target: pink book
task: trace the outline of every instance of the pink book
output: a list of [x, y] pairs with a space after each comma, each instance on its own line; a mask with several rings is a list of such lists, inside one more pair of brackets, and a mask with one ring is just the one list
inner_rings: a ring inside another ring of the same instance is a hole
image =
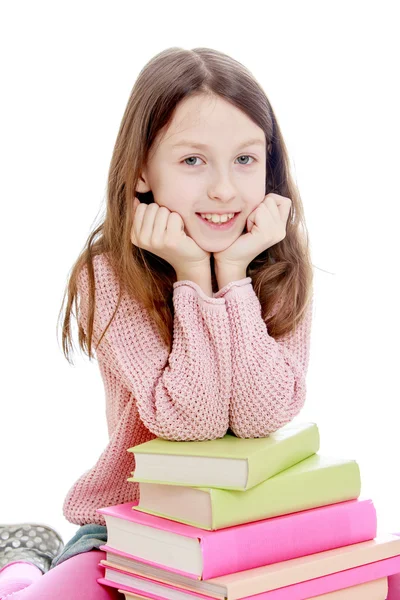
[[[300, 600], [316, 598], [322, 595], [386, 577], [400, 572], [400, 555], [335, 573], [311, 580], [304, 581], [288, 586], [250, 596], [242, 597], [242, 600]], [[98, 583], [118, 589], [121, 593], [128, 592], [132, 595], [151, 600], [171, 600], [187, 598], [189, 600], [212, 600], [216, 597], [206, 596], [190, 591], [185, 590], [182, 596], [182, 589], [171, 585], [164, 584], [163, 595], [148, 592], [103, 578], [97, 578]]]
[[371, 499], [356, 499], [213, 531], [204, 530], [164, 518], [133, 510], [137, 502], [126, 503], [97, 510], [105, 518], [108, 534], [107, 544], [100, 547], [107, 552], [107, 561], [135, 568], [135, 561], [148, 564], [156, 570], [160, 569], [198, 580], [221, 576], [324, 551], [373, 539], [377, 530], [377, 520], [375, 508]]

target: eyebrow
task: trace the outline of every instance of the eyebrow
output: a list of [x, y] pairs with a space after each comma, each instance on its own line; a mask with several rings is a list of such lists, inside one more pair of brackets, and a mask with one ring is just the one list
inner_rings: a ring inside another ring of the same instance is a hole
[[[205, 144], [189, 140], [181, 140], [180, 142], [171, 146], [172, 149], [183, 147], [203, 149], [207, 150], [210, 147], [206, 144]], [[238, 146], [238, 149], [252, 145], [264, 145], [265, 141], [258, 138], [254, 138], [246, 141], [242, 143]]]

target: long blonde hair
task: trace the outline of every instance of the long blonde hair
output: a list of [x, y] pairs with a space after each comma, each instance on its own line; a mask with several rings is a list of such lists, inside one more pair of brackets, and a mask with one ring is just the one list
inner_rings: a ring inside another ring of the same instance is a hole
[[[300, 193], [291, 175], [288, 153], [276, 117], [264, 91], [252, 75], [241, 63], [219, 51], [203, 47], [188, 50], [172, 46], [152, 58], [141, 71], [132, 89], [119, 129], [108, 173], [106, 214], [102, 223], [92, 231], [72, 268], [65, 292], [59, 318], [67, 295], [68, 299], [62, 329], [62, 345], [65, 356], [70, 362], [69, 349], [73, 348], [70, 324], [73, 303], [78, 308], [77, 278], [82, 266], [87, 266], [90, 284], [87, 336], [79, 324], [79, 347], [92, 358], [92, 339], [95, 299], [93, 257], [106, 251], [122, 290], [143, 304], [157, 327], [167, 346], [172, 349], [173, 316], [172, 287], [177, 278], [173, 267], [163, 259], [133, 245], [131, 241], [132, 201], [135, 195], [144, 203], [153, 203], [154, 199], [152, 192], [136, 193], [137, 183], [154, 141], [160, 130], [167, 127], [179, 102], [196, 94], [207, 94], [225, 99], [241, 110], [264, 131], [267, 145], [265, 194], [272, 192], [291, 198], [292, 204], [286, 228], [286, 237], [256, 257], [248, 266], [246, 275], [251, 277], [253, 286], [262, 307], [262, 316], [268, 327], [269, 334], [277, 339], [291, 332], [303, 317], [312, 295], [313, 275], [308, 236]], [[213, 292], [217, 290], [212, 261]], [[279, 309], [272, 314], [270, 309], [279, 304]]]

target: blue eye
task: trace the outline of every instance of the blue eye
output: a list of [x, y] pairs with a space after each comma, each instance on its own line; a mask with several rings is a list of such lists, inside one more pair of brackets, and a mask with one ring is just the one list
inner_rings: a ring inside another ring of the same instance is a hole
[[[193, 164], [190, 165], [185, 162], [193, 158], [199, 158], [201, 161], [200, 157], [195, 156], [191, 156], [183, 160], [187, 166], [198, 166]], [[243, 157], [247, 158], [251, 158], [253, 161], [257, 160], [252, 157], [248, 155], [241, 155], [241, 156], [237, 158], [243, 158]], [[253, 163], [244, 163], [246, 164], [240, 163], [244, 166], [248, 166], [246, 165], [251, 164]]]

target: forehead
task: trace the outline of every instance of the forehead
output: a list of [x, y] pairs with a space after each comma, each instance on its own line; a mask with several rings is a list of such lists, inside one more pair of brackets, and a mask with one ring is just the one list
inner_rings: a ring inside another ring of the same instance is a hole
[[[194, 149], [209, 150], [213, 148], [213, 144], [209, 143], [205, 143], [199, 142], [194, 139], [181, 139], [176, 143], [169, 146], [171, 150], [179, 150], [187, 148]], [[238, 144], [235, 148], [237, 150], [251, 146], [256, 146], [261, 147], [265, 146], [265, 141], [261, 139], [257, 138], [253, 138], [248, 140], [244, 140]]]
[[220, 97], [211, 97], [202, 95], [186, 99], [179, 103], [169, 124], [160, 137], [160, 144], [169, 149], [167, 150], [179, 149], [183, 147], [196, 148], [207, 150], [217, 147], [221, 143], [235, 149], [241, 146], [247, 146], [253, 144], [259, 147], [265, 146], [265, 132], [247, 116], [243, 111]]

